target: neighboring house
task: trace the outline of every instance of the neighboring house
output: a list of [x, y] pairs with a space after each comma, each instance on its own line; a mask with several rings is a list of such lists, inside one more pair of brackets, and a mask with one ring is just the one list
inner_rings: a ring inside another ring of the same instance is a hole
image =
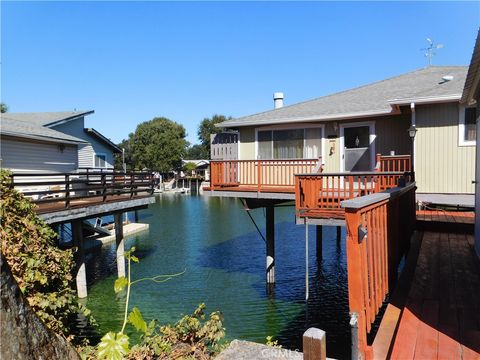
[[[6, 113], [1, 116], [2, 122], [1, 126], [2, 144], [2, 166], [16, 171], [31, 170], [43, 170], [65, 172], [85, 168], [110, 169], [114, 167], [114, 155], [123, 153], [120, 148], [94, 129], [84, 127], [84, 117], [94, 111], [76, 111], [71, 112], [20, 113]], [[50, 144], [47, 152], [45, 145], [38, 145], [39, 141], [43, 144], [48, 140], [45, 135], [40, 141], [37, 137], [34, 142], [30, 141], [28, 146], [21, 148], [23, 139], [28, 138], [33, 128], [36, 133], [41, 134], [49, 132], [51, 141], [56, 136], [55, 140], [61, 139], [70, 141], [70, 146], [53, 148]], [[37, 160], [38, 149], [43, 149], [43, 157]], [[64, 149], [57, 153], [52, 150]], [[8, 137], [7, 142], [2, 139]], [[14, 129], [13, 133], [7, 130]]]
[[[466, 106], [476, 106], [476, 136], [478, 140], [480, 137], [480, 32], [479, 30], [477, 37], [464, 88], [463, 92], [462, 101]], [[477, 166], [475, 180], [475, 248], [478, 256], [480, 257], [480, 166]], [[478, 143], [476, 145], [476, 164], [480, 164], [480, 147]]]
[[[320, 159], [324, 166], [324, 172], [369, 171], [375, 168], [375, 154], [412, 154], [418, 189], [418, 199], [423, 201], [459, 205], [473, 205], [475, 161], [475, 141], [474, 122], [476, 109], [460, 102], [467, 72], [467, 66], [434, 66], [331, 95], [288, 106], [283, 106], [283, 93], [274, 93], [276, 109], [223, 122], [216, 126], [239, 131], [238, 160], [273, 159]], [[412, 152], [412, 141], [407, 130], [413, 125], [417, 129]]]
[[209, 179], [209, 168], [210, 160], [182, 160], [183, 165], [185, 165], [188, 163], [192, 163], [196, 165], [196, 169], [192, 171], [192, 176], [195, 177], [202, 177], [206, 180], [208, 181]]

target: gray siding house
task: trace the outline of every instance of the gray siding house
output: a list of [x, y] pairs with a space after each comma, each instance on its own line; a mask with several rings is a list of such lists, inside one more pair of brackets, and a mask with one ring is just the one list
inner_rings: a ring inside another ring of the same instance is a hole
[[1, 149], [2, 167], [10, 169], [15, 172], [35, 171], [50, 172], [68, 172], [83, 168], [114, 169], [114, 154], [121, 154], [122, 150], [108, 139], [94, 129], [85, 127], [85, 116], [93, 113], [93, 111], [75, 111], [73, 112], [18, 113], [6, 113], [1, 115]]

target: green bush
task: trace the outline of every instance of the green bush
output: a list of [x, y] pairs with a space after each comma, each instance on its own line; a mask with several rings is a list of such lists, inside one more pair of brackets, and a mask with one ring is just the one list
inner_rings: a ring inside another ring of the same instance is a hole
[[75, 267], [72, 250], [61, 250], [54, 245], [57, 235], [49, 226], [36, 215], [34, 204], [13, 188], [9, 171], [0, 170], [0, 192], [1, 196], [0, 211], [0, 236], [2, 240], [1, 249], [22, 292], [31, 307], [39, 317], [48, 327], [68, 340], [77, 342], [78, 338], [74, 336], [78, 315], [81, 313], [87, 316], [92, 324], [93, 320], [88, 310], [78, 303], [76, 293], [73, 289], [73, 279], [72, 272]]

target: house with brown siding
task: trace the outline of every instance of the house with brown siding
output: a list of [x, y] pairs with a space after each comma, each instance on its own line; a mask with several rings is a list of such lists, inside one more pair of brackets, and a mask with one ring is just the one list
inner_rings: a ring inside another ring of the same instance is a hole
[[[475, 108], [460, 101], [468, 68], [464, 66], [432, 66], [334, 94], [283, 107], [283, 93], [274, 93], [275, 106], [273, 110], [229, 120], [217, 125], [225, 129], [238, 131], [238, 160], [290, 160], [309, 159], [321, 162], [324, 173], [373, 171], [377, 165], [377, 153], [384, 156], [397, 155], [411, 155], [417, 186], [417, 200], [429, 203], [473, 206], [475, 167]], [[409, 134], [409, 129], [417, 130], [413, 141]]]

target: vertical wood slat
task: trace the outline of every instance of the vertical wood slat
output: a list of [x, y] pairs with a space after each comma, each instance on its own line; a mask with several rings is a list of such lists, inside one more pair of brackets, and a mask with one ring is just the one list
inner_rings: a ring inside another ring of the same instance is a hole
[[259, 192], [266, 187], [295, 187], [294, 175], [300, 173], [312, 173], [320, 159], [293, 159], [291, 160], [237, 160], [211, 161], [210, 165], [211, 177], [211, 188], [216, 189], [227, 186], [238, 186], [240, 185], [255, 186]]
[[[350, 312], [356, 312], [359, 316], [359, 352], [364, 355], [369, 353], [366, 343], [361, 344], [367, 333], [371, 331], [371, 326], [393, 284], [390, 280], [398, 267], [400, 260], [406, 250], [404, 244], [408, 244], [408, 240], [413, 232], [414, 224], [415, 189], [413, 186], [410, 190], [395, 197], [358, 209], [346, 209], [347, 241], [347, 262]], [[365, 229], [367, 235], [363, 240], [358, 238], [359, 224]], [[400, 227], [399, 219], [400, 213], [405, 221]]]

